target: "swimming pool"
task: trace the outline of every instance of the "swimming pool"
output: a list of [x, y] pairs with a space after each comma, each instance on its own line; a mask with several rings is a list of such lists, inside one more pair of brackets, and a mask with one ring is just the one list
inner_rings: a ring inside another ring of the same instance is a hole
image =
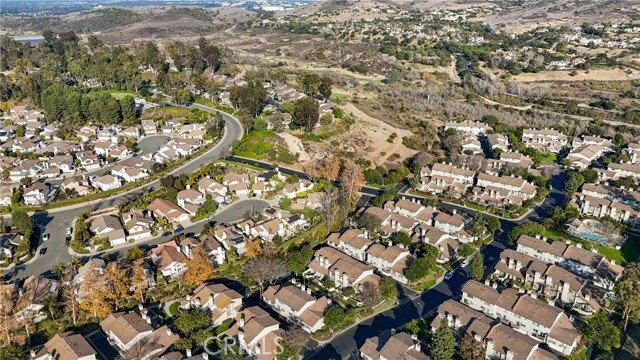
[[609, 239], [596, 233], [585, 231], [580, 234], [583, 238], [601, 243], [609, 243]]

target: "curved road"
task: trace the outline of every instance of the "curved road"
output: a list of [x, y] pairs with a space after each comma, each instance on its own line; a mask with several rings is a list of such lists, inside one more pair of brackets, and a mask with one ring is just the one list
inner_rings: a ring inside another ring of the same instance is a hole
[[[23, 264], [6, 271], [4, 275], [9, 278], [18, 279], [27, 277], [34, 274], [41, 274], [49, 272], [58, 263], [67, 263], [71, 258], [65, 244], [66, 230], [77, 216], [85, 210], [95, 211], [116, 206], [136, 198], [146, 193], [160, 188], [160, 181], [156, 180], [140, 187], [107, 198], [76, 205], [37, 212], [32, 216], [36, 225], [41, 226], [45, 232], [50, 234], [50, 240], [42, 244], [37, 248], [46, 247], [48, 252], [41, 256], [37, 255], [34, 259], [27, 264]], [[234, 141], [242, 138], [244, 130], [239, 120], [232, 115], [210, 107], [195, 104], [191, 106], [205, 111], [221, 113], [225, 122], [225, 128], [224, 135], [214, 147], [198, 157], [174, 170], [170, 174], [192, 173], [206, 164], [219, 159], [229, 152]]]

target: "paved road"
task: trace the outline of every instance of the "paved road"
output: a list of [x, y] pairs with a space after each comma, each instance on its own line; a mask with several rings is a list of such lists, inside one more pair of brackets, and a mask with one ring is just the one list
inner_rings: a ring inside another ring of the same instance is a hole
[[[11, 278], [18, 279], [27, 277], [33, 274], [41, 274], [51, 270], [55, 264], [68, 261], [70, 257], [65, 244], [66, 229], [78, 215], [85, 210], [94, 211], [113, 207], [134, 199], [146, 193], [160, 188], [160, 181], [157, 180], [146, 185], [108, 198], [67, 207], [38, 212], [33, 215], [34, 222], [43, 228], [45, 232], [50, 234], [50, 240], [45, 243], [40, 243], [38, 248], [44, 245], [48, 250], [45, 255], [39, 256], [29, 264], [18, 266], [11, 270], [5, 271], [5, 275]], [[233, 141], [241, 139], [244, 131], [240, 121], [231, 115], [209, 107], [194, 104], [193, 106], [205, 111], [221, 113], [225, 122], [225, 129], [224, 134], [220, 141], [211, 149], [197, 158], [172, 171], [171, 174], [192, 173], [204, 165], [221, 158], [230, 151]]]

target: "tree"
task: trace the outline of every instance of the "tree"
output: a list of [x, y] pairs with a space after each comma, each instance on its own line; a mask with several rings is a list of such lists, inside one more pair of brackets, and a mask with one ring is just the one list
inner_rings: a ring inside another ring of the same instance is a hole
[[11, 344], [11, 337], [15, 332], [19, 325], [15, 318], [14, 310], [16, 305], [18, 294], [17, 290], [15, 286], [5, 286], [0, 289], [0, 329], [6, 337], [6, 344]]
[[313, 249], [309, 243], [306, 243], [297, 248], [290, 248], [286, 255], [286, 265], [288, 270], [299, 275], [303, 273], [306, 269], [309, 262], [313, 254]]
[[397, 68], [392, 68], [392, 69], [388, 71], [385, 75], [384, 83], [391, 84], [399, 82], [402, 78], [403, 75], [401, 70]]
[[147, 275], [143, 265], [144, 260], [140, 259], [135, 262], [132, 267], [131, 272], [130, 280], [133, 288], [134, 294], [138, 298], [139, 298], [141, 303], [145, 303], [145, 296], [147, 288], [148, 288]]
[[483, 256], [480, 252], [476, 252], [473, 256], [470, 266], [470, 269], [469, 274], [472, 279], [479, 281], [484, 277], [484, 267]]
[[79, 305], [80, 309], [90, 312], [94, 318], [105, 318], [108, 314], [112, 312], [111, 304], [108, 300], [111, 295], [110, 293], [108, 284], [106, 280], [99, 271], [94, 268], [90, 268], [87, 272], [81, 286], [83, 298]]
[[184, 283], [189, 286], [198, 285], [209, 279], [215, 271], [211, 260], [200, 245], [191, 251], [191, 256], [187, 263], [187, 270], [184, 277]]
[[134, 98], [130, 95], [127, 95], [120, 100], [120, 107], [122, 112], [122, 116], [124, 120], [132, 121], [137, 118], [137, 110]]
[[347, 315], [345, 311], [340, 307], [336, 305], [334, 305], [327, 310], [325, 314], [324, 321], [325, 326], [333, 333], [333, 331], [339, 328], [345, 324], [346, 315]]
[[309, 134], [314, 129], [319, 119], [319, 109], [317, 101], [314, 99], [309, 97], [305, 97], [294, 102], [294, 106], [293, 111], [291, 115], [293, 124], [305, 129]]
[[465, 334], [460, 344], [459, 349], [459, 355], [461, 360], [484, 360], [486, 355], [485, 347], [482, 343], [474, 339], [474, 337], [469, 334]]
[[407, 249], [409, 245], [411, 245], [412, 241], [411, 236], [404, 232], [397, 232], [392, 235], [391, 240], [395, 243], [403, 246]]
[[397, 298], [398, 294], [398, 291], [395, 285], [390, 279], [386, 278], [385, 278], [380, 282], [379, 286], [379, 290], [380, 294], [384, 299], [388, 300]]
[[184, 311], [179, 314], [174, 323], [174, 326], [186, 337], [190, 336], [201, 330], [208, 328], [211, 324], [211, 318], [204, 312], [194, 309], [189, 309], [191, 310]]
[[420, 326], [417, 320], [415, 319], [410, 320], [405, 326], [405, 328], [409, 333], [413, 335], [417, 335], [420, 331]]
[[116, 312], [118, 310], [127, 303], [127, 298], [129, 294], [129, 278], [125, 267], [122, 262], [117, 261], [113, 262], [110, 262], [106, 267], [104, 271], [104, 275], [108, 282], [110, 296], [113, 300]]
[[274, 283], [277, 280], [287, 275], [288, 271], [287, 272], [286, 262], [281, 257], [267, 257], [264, 255], [259, 256], [259, 257], [249, 260], [245, 265], [242, 271], [245, 276], [251, 280], [257, 283], [260, 289], [260, 293], [261, 295], [265, 285]]
[[587, 341], [596, 345], [598, 349], [608, 351], [612, 350], [612, 348], [620, 348], [620, 331], [615, 322], [607, 317], [606, 313], [601, 310], [588, 321], [586, 326], [585, 337]]
[[640, 266], [638, 263], [632, 262], [625, 268], [620, 279], [615, 287], [615, 291], [618, 297], [617, 304], [621, 310], [622, 319], [624, 323], [623, 328], [626, 331], [629, 321], [638, 321], [640, 318]]
[[541, 224], [529, 221], [527, 222], [520, 224], [510, 231], [507, 237], [509, 242], [514, 243], [516, 242], [518, 238], [522, 235], [527, 235], [531, 236], [538, 235], [542, 235], [547, 229]]
[[7, 343], [4, 347], [0, 348], [0, 360], [21, 360], [25, 358], [25, 355], [22, 349], [16, 344]]
[[144, 252], [138, 247], [134, 247], [136, 248], [132, 248], [127, 251], [127, 259], [131, 261], [135, 261], [140, 259], [144, 257]]
[[492, 234], [495, 235], [497, 232], [502, 226], [500, 221], [497, 217], [491, 216], [489, 216], [486, 223], [487, 230]]
[[364, 306], [370, 308], [374, 306], [379, 304], [383, 299], [380, 292], [379, 287], [370, 282], [366, 282], [362, 284], [359, 296], [362, 301]]
[[404, 274], [406, 278], [410, 281], [415, 282], [420, 280], [431, 273], [434, 267], [434, 263], [423, 257], [421, 257], [416, 259], [405, 269]]
[[433, 360], [452, 360], [455, 350], [455, 339], [453, 333], [449, 327], [447, 319], [443, 318], [438, 329], [434, 333], [431, 343], [429, 345], [429, 354]]
[[336, 204], [339, 197], [338, 189], [329, 183], [324, 188], [321, 195], [320, 200], [321, 209], [320, 210], [320, 214], [322, 218], [327, 229], [330, 230], [335, 222], [336, 216]]
[[256, 258], [258, 256], [262, 253], [262, 248], [260, 239], [256, 238], [252, 238], [254, 239], [248, 239], [245, 243], [246, 253], [245, 251], [245, 256], [250, 259]]
[[65, 275], [63, 281], [61, 282], [62, 286], [62, 298], [63, 302], [66, 312], [71, 314], [72, 321], [74, 326], [77, 325], [78, 312], [79, 306], [79, 284], [75, 281], [74, 277], [75, 273], [71, 270], [68, 270]]
[[352, 161], [345, 161], [341, 168], [340, 177], [340, 184], [351, 201], [355, 200], [359, 197], [359, 193], [361, 188], [364, 183], [364, 177], [361, 168]]
[[469, 231], [472, 235], [478, 239], [482, 239], [486, 230], [486, 226], [485, 228], [486, 223], [480, 211], [476, 211], [470, 225]]

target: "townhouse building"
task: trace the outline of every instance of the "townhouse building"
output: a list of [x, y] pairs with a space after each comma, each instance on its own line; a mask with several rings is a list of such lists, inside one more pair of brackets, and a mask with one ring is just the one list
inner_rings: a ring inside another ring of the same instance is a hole
[[560, 360], [556, 355], [540, 347], [541, 342], [537, 339], [515, 330], [507, 325], [455, 300], [449, 299], [438, 306], [437, 315], [431, 323], [432, 332], [437, 330], [445, 319], [447, 325], [458, 333], [470, 336], [483, 345], [486, 359], [533, 360]]
[[571, 162], [571, 166], [581, 170], [588, 168], [591, 164], [595, 162], [607, 153], [611, 152], [611, 148], [605, 146], [593, 144], [585, 144], [573, 148], [568, 154], [567, 159]]
[[253, 306], [243, 310], [239, 316], [237, 323], [228, 333], [231, 337], [236, 334], [240, 348], [255, 359], [264, 360], [276, 359], [278, 345], [284, 334], [284, 332], [279, 321], [274, 318], [263, 309], [257, 306]]
[[633, 227], [635, 227], [638, 221], [638, 210], [631, 206], [616, 200], [610, 200], [605, 198], [592, 196], [581, 192], [574, 194], [570, 204], [578, 209], [582, 215], [600, 218], [607, 216], [613, 219], [627, 224]]
[[422, 167], [420, 177], [421, 175], [419, 190], [435, 194], [444, 194], [456, 197], [462, 197], [467, 189], [473, 185], [475, 176], [475, 172], [464, 168], [455, 167], [450, 164], [435, 163], [430, 167]]
[[418, 360], [426, 360], [430, 358], [422, 352], [422, 344], [415, 335], [410, 335], [404, 332], [397, 333], [394, 331], [387, 329], [377, 336], [366, 339], [362, 345], [358, 350], [360, 358], [364, 360], [391, 360], [395, 359]]
[[333, 233], [328, 236], [327, 241], [328, 245], [339, 250], [353, 258], [363, 262], [365, 262], [367, 258], [367, 249], [374, 243], [369, 237], [367, 230], [363, 229], [348, 229], [341, 233]]
[[66, 359], [89, 360], [96, 360], [97, 351], [87, 342], [83, 336], [72, 331], [60, 333], [55, 335], [40, 348], [31, 350], [29, 359], [33, 360]]
[[369, 283], [374, 286], [378, 286], [381, 279], [378, 275], [374, 274], [374, 268], [348, 256], [347, 254], [330, 247], [322, 247], [315, 252], [313, 259], [310, 263], [305, 274], [309, 276], [315, 277], [321, 280], [326, 277], [334, 281], [336, 288], [343, 289], [348, 287], [352, 287], [357, 291], [361, 291], [365, 283]]
[[386, 246], [379, 243], [377, 243], [370, 246], [366, 251], [366, 263], [378, 269], [382, 273], [393, 278], [398, 281], [404, 284], [409, 282], [404, 273], [405, 269], [409, 266], [413, 259], [411, 254], [408, 249], [395, 245]]
[[493, 287], [470, 279], [462, 289], [462, 303], [473, 309], [481, 312], [490, 317], [506, 323], [511, 327], [545, 343], [554, 350], [569, 356], [577, 346], [580, 335], [563, 310], [524, 293], [518, 293], [510, 289], [500, 292]]
[[613, 179], [617, 179], [627, 177], [631, 177], [635, 179], [640, 178], [640, 164], [626, 163], [609, 163], [607, 169], [609, 171], [613, 174]]
[[556, 130], [550, 129], [524, 129], [523, 131], [522, 140], [527, 147], [531, 147], [542, 151], [556, 153], [557, 153], [568, 144], [568, 137]]
[[140, 344], [144, 344], [139, 351], [135, 351], [139, 359], [144, 360], [157, 358], [170, 347], [179, 339], [178, 335], [173, 333], [170, 328], [165, 325], [159, 326], [153, 322], [149, 314], [145, 309], [140, 309], [141, 315], [135, 312], [123, 313], [125, 312], [112, 313], [100, 323], [101, 328], [107, 336], [110, 343], [114, 346], [121, 356], [125, 357], [132, 349]]
[[454, 129], [460, 132], [465, 132], [470, 133], [477, 136], [483, 134], [487, 133], [493, 130], [490, 126], [482, 122], [478, 121], [463, 121], [461, 122], [449, 122], [445, 123], [444, 127], [445, 131], [450, 129]]
[[197, 309], [205, 312], [211, 316], [213, 324], [218, 326], [230, 319], [235, 319], [238, 315], [242, 307], [242, 302], [243, 296], [239, 293], [223, 284], [205, 283], [200, 285], [190, 294], [181, 300], [180, 307], [186, 310], [191, 309]]
[[331, 299], [325, 296], [317, 298], [312, 294], [311, 289], [302, 284], [288, 283], [280, 285], [275, 285], [271, 286], [264, 291], [262, 298], [268, 305], [285, 318], [300, 325], [307, 332], [312, 333], [321, 329], [324, 325], [324, 314], [331, 304]]
[[595, 247], [590, 250], [586, 250], [579, 244], [576, 246], [558, 241], [548, 243], [545, 238], [522, 235], [517, 239], [517, 251], [547, 263], [558, 265], [581, 277], [589, 278], [593, 282], [608, 290], [613, 289], [615, 282], [622, 274], [623, 267], [612, 261], [607, 260], [604, 256], [598, 253]]

